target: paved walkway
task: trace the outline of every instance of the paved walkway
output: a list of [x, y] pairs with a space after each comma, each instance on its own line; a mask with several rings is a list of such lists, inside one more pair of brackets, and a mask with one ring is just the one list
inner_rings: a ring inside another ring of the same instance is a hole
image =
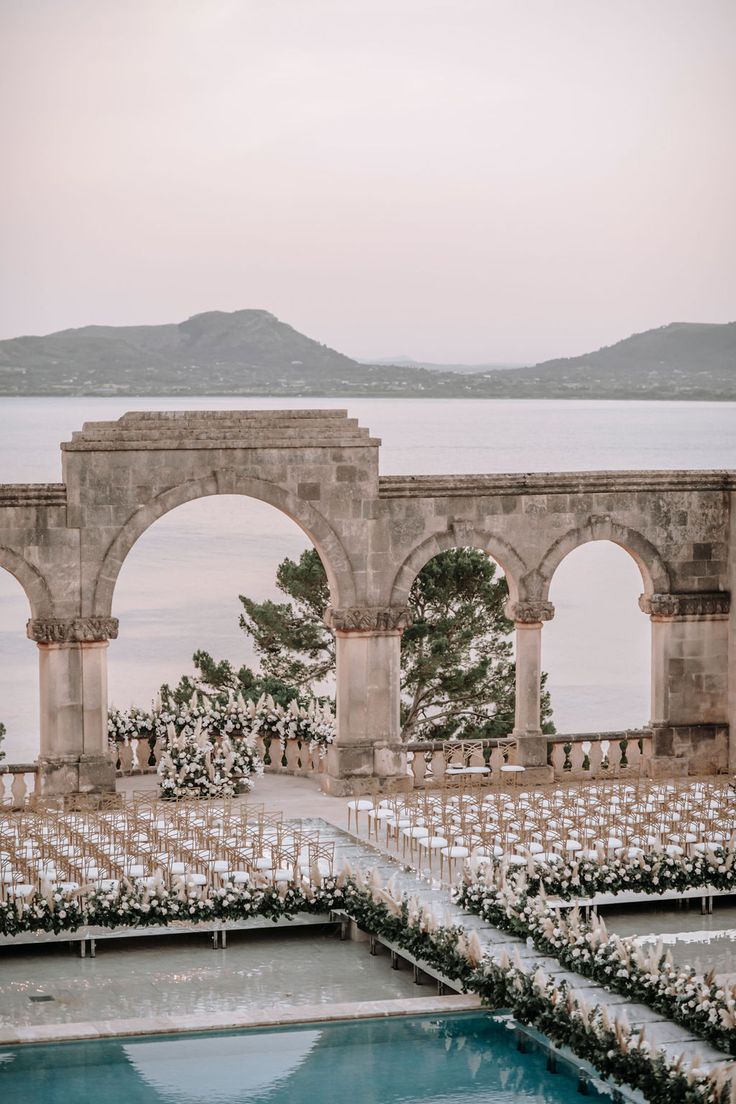
[[[308, 777], [299, 777], [269, 773], [256, 780], [250, 799], [273, 810], [281, 810], [287, 818], [319, 817], [340, 828], [347, 828], [347, 799], [331, 796], [322, 792], [317, 781]], [[150, 791], [158, 788], [158, 776], [154, 773], [117, 778], [117, 791], [127, 795], [135, 791]]]

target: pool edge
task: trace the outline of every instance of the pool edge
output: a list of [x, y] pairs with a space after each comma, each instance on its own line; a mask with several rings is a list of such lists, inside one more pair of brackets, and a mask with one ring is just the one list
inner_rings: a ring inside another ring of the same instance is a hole
[[266, 1027], [293, 1026], [304, 1024], [439, 1013], [451, 1013], [481, 1010], [480, 998], [471, 994], [393, 999], [332, 1004], [312, 1004], [283, 1009], [256, 1007], [242, 1013], [232, 1012], [205, 1015], [161, 1016], [136, 1019], [120, 1019], [92, 1022], [63, 1023], [13, 1028], [0, 1025], [0, 1047], [149, 1035], [169, 1035]]

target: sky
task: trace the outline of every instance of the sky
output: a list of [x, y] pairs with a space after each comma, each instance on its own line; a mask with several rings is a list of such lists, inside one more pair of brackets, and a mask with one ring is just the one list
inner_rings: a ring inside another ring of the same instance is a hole
[[736, 142], [736, 4], [731, 0], [280, 0], [0, 0], [0, 338], [96, 323], [121, 325], [178, 321], [203, 310], [263, 308], [325, 344], [360, 358], [405, 356], [441, 362], [524, 363], [583, 352], [667, 322], [736, 320]]

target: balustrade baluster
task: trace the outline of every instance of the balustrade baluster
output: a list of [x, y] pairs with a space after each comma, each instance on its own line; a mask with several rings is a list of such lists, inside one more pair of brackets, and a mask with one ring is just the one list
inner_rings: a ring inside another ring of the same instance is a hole
[[502, 748], [494, 746], [491, 751], [489, 764], [491, 768], [491, 779], [495, 781], [499, 780], [501, 776], [500, 769], [504, 762], [504, 756]]
[[131, 739], [130, 744], [132, 754], [131, 763], [131, 771], [138, 773], [144, 769], [145, 761], [145, 754], [143, 750], [144, 741], [139, 737]]
[[13, 780], [11, 786], [12, 808], [19, 809], [25, 806], [28, 791], [24, 774], [17, 773], [12, 776]]
[[129, 743], [120, 743], [118, 746], [118, 756], [119, 766], [118, 768], [125, 776], [131, 773], [133, 758], [133, 750]]
[[444, 751], [441, 749], [432, 750], [430, 763], [432, 772], [432, 781], [436, 784], [442, 781], [445, 775], [445, 762]]
[[566, 756], [562, 745], [558, 743], [553, 745], [551, 758], [554, 771], [555, 780], [564, 777], [564, 764], [566, 760]]
[[601, 744], [599, 740], [592, 741], [590, 753], [590, 777], [596, 779], [600, 778], [603, 773], [601, 766], [602, 758]]

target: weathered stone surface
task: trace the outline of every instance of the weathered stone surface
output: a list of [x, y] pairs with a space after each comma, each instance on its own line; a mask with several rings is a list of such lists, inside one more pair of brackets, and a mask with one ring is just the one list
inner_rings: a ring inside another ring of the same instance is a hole
[[412, 622], [410, 607], [402, 606], [400, 607], [354, 607], [343, 609], [328, 608], [325, 614], [325, 624], [336, 631], [345, 632], [396, 632], [407, 628]]
[[696, 592], [694, 593], [676, 593], [642, 595], [639, 600], [639, 605], [643, 612], [657, 618], [692, 617], [708, 617], [727, 616], [730, 609], [730, 592]]
[[528, 624], [539, 623], [551, 620], [554, 616], [554, 605], [548, 601], [533, 601], [511, 602], [507, 605], [506, 614], [508, 618], [522, 624]]
[[39, 757], [38, 762], [40, 789], [42, 796], [51, 797], [68, 793], [106, 793], [115, 791], [115, 766], [110, 756], [81, 756]]
[[[0, 485], [0, 564], [17, 578], [31, 603], [30, 637], [39, 643], [42, 694], [41, 751], [46, 757], [96, 755], [104, 751], [106, 700], [106, 641], [117, 634], [111, 611], [117, 575], [135, 541], [160, 517], [185, 502], [215, 494], [242, 494], [267, 502], [294, 520], [311, 539], [325, 566], [333, 603], [326, 619], [337, 635], [338, 742], [330, 763], [339, 777], [402, 779], [378, 754], [355, 758], [360, 747], [397, 749], [399, 738], [400, 634], [408, 623], [407, 601], [415, 576], [432, 556], [454, 547], [475, 547], [500, 563], [509, 584], [509, 612], [517, 624], [517, 734], [538, 736], [542, 626], [554, 613], [548, 593], [557, 568], [571, 551], [592, 540], [614, 541], [632, 556], [643, 578], [642, 608], [652, 619], [652, 723], [681, 730], [707, 724], [736, 733], [736, 613], [728, 598], [736, 585], [736, 473], [720, 471], [544, 473], [379, 477], [379, 441], [341, 410], [132, 412], [113, 422], [89, 422], [62, 447], [62, 483]], [[721, 747], [724, 735], [704, 745], [691, 734], [658, 759], [681, 769], [681, 760]], [[80, 768], [62, 766], [57, 777], [81, 786]], [[731, 765], [736, 769], [736, 739], [731, 738]]]
[[667, 763], [671, 765], [673, 774], [713, 774], [725, 771], [728, 766], [728, 724], [704, 724], [676, 725], [652, 725], [652, 756], [654, 773], [663, 772]]
[[27, 622], [27, 637], [35, 642], [53, 643], [94, 642], [118, 638], [119, 620], [111, 617], [86, 617], [66, 620], [53, 618], [47, 619], [34, 619]]

